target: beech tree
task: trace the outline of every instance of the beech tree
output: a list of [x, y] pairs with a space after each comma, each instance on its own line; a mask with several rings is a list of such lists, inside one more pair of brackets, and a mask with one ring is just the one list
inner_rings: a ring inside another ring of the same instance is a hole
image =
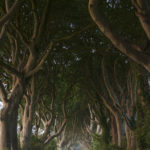
[[[49, 52], [52, 47], [52, 43], [47, 45], [49, 46], [45, 49], [45, 54], [41, 54], [43, 55], [37, 62], [38, 55], [36, 52], [36, 46], [39, 40], [41, 40], [41, 33], [42, 35], [46, 24], [46, 19], [47, 11], [50, 5], [49, 6], [49, 1], [47, 1], [43, 10], [40, 20], [40, 24], [37, 24], [38, 19], [36, 11], [31, 11], [33, 19], [34, 20], [32, 25], [31, 26], [33, 25], [32, 35], [30, 36], [27, 32], [28, 36], [27, 34], [29, 40], [26, 39], [23, 32], [20, 32], [21, 28], [19, 29], [18, 30], [19, 23], [17, 24], [14, 20], [10, 23], [11, 29], [12, 30], [9, 29], [7, 33], [8, 41], [10, 42], [5, 49], [12, 55], [8, 56], [7, 55], [7, 60], [5, 60], [1, 58], [1, 68], [8, 73], [12, 78], [11, 82], [12, 82], [11, 90], [10, 88], [9, 91], [6, 91], [2, 83], [1, 85], [4, 97], [6, 98], [2, 97], [3, 101], [3, 108], [1, 111], [1, 140], [1, 149], [17, 149], [17, 120], [18, 108], [24, 93], [24, 91], [29, 82], [31, 76], [35, 74], [40, 69], [46, 58]], [[24, 11], [25, 9], [24, 4], [20, 7], [20, 11]], [[31, 7], [35, 8], [35, 4], [33, 0], [31, 3]], [[25, 16], [21, 17], [27, 20], [28, 20], [25, 12]], [[12, 35], [12, 31], [16, 33], [16, 36]], [[18, 2], [18, 1], [14, 2], [17, 6]], [[7, 94], [7, 92], [9, 92], [9, 98]], [[27, 4], [30, 8], [29, 3], [28, 2]], [[10, 65], [9, 60], [11, 60], [11, 64]], [[25, 46], [22, 48], [20, 47]]]

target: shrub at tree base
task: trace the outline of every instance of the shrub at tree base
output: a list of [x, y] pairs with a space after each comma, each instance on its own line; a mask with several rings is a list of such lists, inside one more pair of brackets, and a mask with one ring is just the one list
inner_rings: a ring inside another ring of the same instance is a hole
[[91, 150], [125, 150], [122, 148], [117, 147], [119, 146], [113, 145], [111, 143], [109, 144], [106, 143], [102, 135], [92, 135], [93, 139], [92, 142], [92, 146]]
[[32, 139], [31, 146], [31, 150], [57, 150], [56, 140], [55, 142], [55, 140], [51, 141], [48, 145], [45, 146], [40, 140], [41, 139], [37, 139], [37, 138], [33, 136]]

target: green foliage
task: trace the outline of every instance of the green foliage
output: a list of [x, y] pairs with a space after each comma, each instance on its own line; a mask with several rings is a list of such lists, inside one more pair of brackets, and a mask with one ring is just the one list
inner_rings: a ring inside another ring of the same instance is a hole
[[109, 144], [105, 142], [104, 136], [102, 135], [92, 135], [93, 140], [92, 141], [92, 146], [91, 150], [123, 150], [123, 148], [119, 148], [118, 146], [114, 145], [113, 146], [110, 142]]
[[150, 105], [149, 103], [145, 103], [148, 104], [144, 107], [140, 106], [140, 109], [137, 111], [139, 111], [138, 113], [139, 115], [136, 132], [137, 141], [137, 145], [141, 148], [145, 150], [150, 150], [150, 141], [149, 143], [150, 139]]
[[49, 144], [45, 146], [41, 141], [41, 140], [34, 136], [32, 136], [31, 145], [31, 149], [34, 150], [57, 150], [56, 140], [55, 142], [55, 140], [52, 140]]
[[54, 140], [50, 142], [51, 143], [47, 145], [44, 149], [45, 150], [57, 150], [57, 145], [55, 140]]

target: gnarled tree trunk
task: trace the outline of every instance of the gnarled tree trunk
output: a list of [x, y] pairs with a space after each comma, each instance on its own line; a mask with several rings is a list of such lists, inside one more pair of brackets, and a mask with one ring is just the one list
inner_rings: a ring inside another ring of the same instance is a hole
[[[22, 150], [28, 150], [30, 149], [30, 145], [32, 132], [32, 127], [33, 117], [35, 110], [35, 104], [36, 100], [35, 93], [35, 82], [34, 77], [33, 75], [31, 82], [31, 83], [28, 90], [26, 92], [25, 97], [24, 95], [26, 102], [25, 106], [24, 111], [22, 106], [22, 110], [23, 114], [22, 119], [22, 130], [20, 132], [20, 146]], [[36, 95], [38, 95], [37, 98], [39, 98], [39, 94]]]
[[13, 107], [15, 108], [11, 110], [10, 105], [12, 104], [6, 104], [1, 111], [0, 126], [0, 150], [16, 150], [18, 149], [17, 136], [17, 121], [18, 113], [17, 104], [16, 107]]
[[18, 111], [18, 107], [23, 95], [23, 84], [18, 79], [11, 93], [9, 98], [7, 98], [7, 95], [4, 87], [2, 83], [0, 83], [0, 96], [3, 103], [3, 107], [1, 111], [0, 112], [0, 146], [0, 150], [16, 150], [18, 149], [17, 138], [17, 123]]
[[22, 131], [20, 133], [20, 144], [21, 150], [29, 150], [30, 149], [30, 145], [32, 130], [32, 121], [27, 120], [23, 125]]

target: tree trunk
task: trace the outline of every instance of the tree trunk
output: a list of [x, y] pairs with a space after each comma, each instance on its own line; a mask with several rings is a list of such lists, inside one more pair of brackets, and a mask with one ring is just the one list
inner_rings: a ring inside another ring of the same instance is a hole
[[0, 123], [0, 150], [10, 150], [11, 144], [10, 135], [9, 128], [10, 130], [9, 122], [8, 118], [4, 120], [1, 120]]
[[18, 113], [17, 109], [11, 113], [9, 108], [11, 107], [5, 107], [4, 105], [4, 107], [1, 111], [0, 129], [0, 150], [18, 150], [17, 133], [17, 119]]
[[17, 125], [18, 113], [18, 109], [17, 109], [13, 111], [12, 117], [10, 121], [11, 122], [10, 125], [10, 135], [11, 137], [10, 136], [11, 140], [11, 150], [18, 150], [18, 146], [17, 131]]
[[131, 132], [131, 150], [136, 150], [136, 142], [135, 133], [133, 131], [129, 131]]
[[27, 101], [25, 107], [24, 112], [22, 118], [22, 129], [20, 133], [20, 146], [22, 150], [29, 150], [30, 148], [30, 144], [32, 132], [32, 128], [33, 114], [35, 111], [33, 104], [34, 103], [29, 103], [29, 101]]
[[30, 149], [30, 145], [32, 130], [32, 121], [26, 120], [26, 124], [24, 121], [23, 127], [20, 133], [20, 144], [21, 150], [29, 150]]
[[8, 100], [3, 100], [3, 107], [1, 111], [0, 112], [0, 150], [18, 150], [17, 133], [17, 124], [18, 110], [19, 104], [22, 98], [23, 94], [23, 85], [19, 80], [19, 82], [17, 81], [15, 85], [12, 89], [12, 91]]
[[126, 137], [127, 145], [127, 150], [136, 150], [136, 144], [135, 135], [134, 131], [130, 130], [130, 129], [126, 123], [125, 126]]
[[35, 95], [35, 86], [34, 77], [32, 77], [31, 81], [31, 85], [29, 86], [31, 86], [26, 92], [25, 98], [26, 102], [25, 108], [23, 112], [22, 121], [22, 129], [20, 133], [20, 145], [22, 150], [28, 150], [30, 149], [30, 145], [32, 132], [32, 128], [33, 116], [35, 112], [35, 104], [36, 100]]
[[44, 125], [44, 132], [42, 136], [42, 141], [44, 141], [48, 138], [47, 137], [50, 133], [50, 125], [46, 123], [42, 125]]
[[130, 135], [128, 126], [125, 122], [125, 130], [126, 138], [127, 146], [127, 150], [130, 150], [130, 146], [131, 148], [130, 143]]
[[113, 115], [111, 115], [111, 122], [112, 136], [112, 143], [115, 145], [117, 145], [117, 134], [116, 123]]

